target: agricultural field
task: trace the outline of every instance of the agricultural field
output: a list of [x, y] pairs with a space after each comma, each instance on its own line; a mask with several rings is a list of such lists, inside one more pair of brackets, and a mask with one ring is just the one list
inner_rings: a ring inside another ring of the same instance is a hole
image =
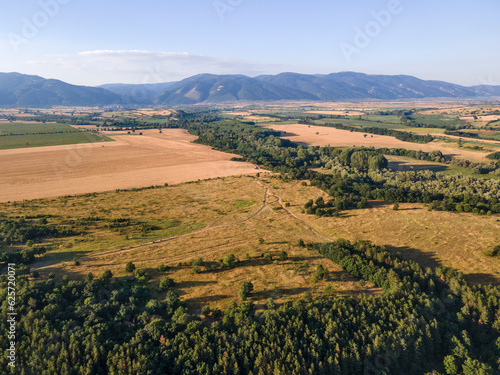
[[310, 125], [295, 124], [291, 125], [283, 125], [270, 124], [262, 126], [282, 132], [282, 138], [292, 141], [308, 145], [323, 146], [329, 145], [335, 147], [347, 147], [360, 146], [380, 148], [403, 148], [411, 150], [419, 150], [429, 152], [436, 150], [440, 150], [443, 154], [477, 161], [484, 161], [486, 155], [492, 150], [484, 151], [474, 151], [467, 149], [456, 147], [456, 143], [452, 144], [437, 141], [426, 144], [420, 144], [400, 141], [393, 137], [378, 135], [365, 134], [360, 132], [353, 132], [333, 128]]
[[45, 123], [18, 123], [20, 122], [6, 123], [0, 122], [0, 150], [51, 146], [113, 141], [109, 137], [99, 134], [81, 131], [65, 124]]
[[0, 150], [0, 167], [2, 174], [0, 202], [74, 194], [90, 193], [100, 191], [177, 183], [215, 177], [253, 173], [257, 172], [254, 165], [230, 161], [232, 155], [215, 151], [207, 146], [191, 143], [197, 138], [181, 129], [164, 129], [161, 134], [156, 130], [145, 130], [141, 133], [116, 135], [111, 132], [107, 134], [116, 141], [112, 142], [6, 150]]

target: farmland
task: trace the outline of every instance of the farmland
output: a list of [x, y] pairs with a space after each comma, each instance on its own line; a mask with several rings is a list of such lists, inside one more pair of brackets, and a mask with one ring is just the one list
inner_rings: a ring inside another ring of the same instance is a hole
[[165, 129], [161, 134], [157, 131], [147, 130], [141, 135], [121, 135], [109, 134], [116, 142], [97, 143], [10, 150], [0, 150], [0, 166], [3, 176], [0, 186], [2, 193], [0, 200], [8, 201], [76, 194], [144, 186], [169, 184], [221, 176], [236, 175], [255, 172], [255, 167], [249, 164], [230, 161], [231, 155], [213, 151], [209, 147], [191, 143], [197, 138], [180, 129]]
[[68, 125], [52, 123], [47, 124], [37, 123], [4, 123], [0, 122], [0, 150], [50, 146], [61, 145], [79, 144], [111, 141], [111, 139], [105, 136], [88, 132], [82, 132]]
[[[16, 264], [19, 293], [20, 340], [18, 353], [31, 368], [48, 368], [58, 355], [40, 361], [37, 353], [47, 346], [35, 337], [40, 329], [51, 342], [61, 342], [73, 358], [95, 358], [75, 367], [98, 371], [111, 369], [117, 373], [154, 364], [153, 374], [177, 369], [173, 373], [208, 373], [220, 363], [226, 366], [221, 373], [238, 373], [240, 367], [261, 373], [300, 373], [298, 354], [306, 352], [312, 367], [326, 373], [359, 373], [376, 365], [381, 341], [393, 345], [396, 359], [414, 353], [415, 363], [407, 373], [417, 374], [447, 367], [450, 361], [472, 362], [471, 369], [487, 369], [497, 365], [498, 286], [500, 282], [499, 232], [500, 190], [498, 162], [486, 157], [488, 151], [468, 143], [411, 135], [403, 123], [394, 132], [379, 112], [395, 108], [365, 108], [349, 118], [357, 131], [337, 129], [315, 116], [314, 109], [289, 107], [256, 113], [249, 110], [205, 111], [135, 110], [106, 113], [43, 113], [34, 118], [65, 121], [88, 132], [101, 132], [115, 141], [1, 150], [0, 161], [3, 173], [0, 209], [0, 259], [5, 264]], [[274, 345], [282, 371], [260, 355]], [[475, 345], [458, 356], [454, 350], [462, 339]], [[398, 360], [381, 373], [393, 373], [409, 365]], [[88, 343], [80, 348], [71, 344], [76, 340]]]
[[427, 144], [419, 144], [400, 141], [392, 137], [377, 135], [369, 135], [365, 137], [365, 133], [358, 132], [354, 133], [347, 130], [341, 130], [332, 128], [297, 124], [278, 125], [272, 124], [264, 126], [282, 132], [282, 137], [291, 141], [309, 145], [320, 146], [330, 145], [334, 147], [347, 147], [360, 146], [380, 148], [384, 147], [391, 148], [402, 148], [430, 152], [434, 150], [440, 150], [443, 154], [467, 159], [471, 160], [482, 161], [489, 152], [474, 151], [452, 147], [453, 145], [442, 142], [434, 142]]

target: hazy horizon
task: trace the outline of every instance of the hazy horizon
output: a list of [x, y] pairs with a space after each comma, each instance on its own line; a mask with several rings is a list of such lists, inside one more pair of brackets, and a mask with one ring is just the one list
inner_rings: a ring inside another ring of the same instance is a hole
[[410, 75], [426, 80], [439, 80], [467, 86], [485, 84], [500, 85], [499, 50], [495, 48], [500, 29], [496, 20], [500, 4], [492, 0], [473, 3], [464, 0], [442, 2], [401, 0], [338, 2], [319, 1], [313, 4], [296, 1], [287, 1], [203, 0], [177, 3], [154, 0], [139, 5], [132, 1], [124, 1], [118, 6], [93, 0], [82, 2], [74, 0], [28, 0], [22, 4], [5, 2], [0, 19], [0, 71], [37, 75], [79, 85], [94, 86], [113, 83], [139, 84], [177, 81], [200, 73], [257, 75], [290, 72], [309, 74], [326, 74], [344, 71], [389, 75]]

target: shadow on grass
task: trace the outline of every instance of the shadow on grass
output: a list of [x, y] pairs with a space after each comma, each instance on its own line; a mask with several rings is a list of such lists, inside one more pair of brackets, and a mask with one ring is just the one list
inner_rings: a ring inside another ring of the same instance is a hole
[[435, 252], [424, 252], [418, 249], [412, 248], [407, 246], [403, 246], [399, 247], [390, 245], [384, 245], [386, 248], [388, 250], [395, 254], [400, 253], [404, 259], [413, 260], [419, 263], [423, 267], [429, 267], [434, 268], [443, 266]]
[[490, 274], [482, 273], [470, 273], [472, 274], [468, 274], [464, 275], [464, 279], [469, 283], [474, 284], [483, 284], [496, 285], [500, 285], [500, 280], [494, 276]]
[[407, 162], [403, 161], [392, 161], [388, 163], [388, 168], [397, 171], [403, 171], [416, 170], [414, 171], [423, 170], [431, 170], [436, 172], [440, 172], [448, 170], [448, 166], [443, 165], [429, 164], [412, 164], [411, 161]]
[[197, 297], [186, 299], [185, 301], [188, 305], [201, 307], [206, 305], [210, 305], [210, 303], [218, 302], [218, 301], [232, 297], [231, 295], [217, 294], [218, 295], [213, 295], [207, 296]]
[[29, 265], [32, 269], [41, 267], [45, 267], [57, 264], [63, 262], [72, 262], [76, 258], [78, 259], [85, 256], [89, 255], [90, 252], [84, 251], [62, 252], [51, 252], [49, 251], [43, 256], [36, 258], [34, 262]]
[[296, 288], [283, 289], [279, 288], [261, 291], [259, 291], [252, 293], [252, 298], [257, 299], [279, 298], [297, 295], [302, 294], [313, 289], [308, 287], [300, 287]]
[[176, 288], [180, 288], [180, 289], [196, 287], [203, 286], [211, 284], [217, 284], [217, 282], [215, 281], [198, 281], [192, 280], [190, 281], [181, 281], [176, 283]]

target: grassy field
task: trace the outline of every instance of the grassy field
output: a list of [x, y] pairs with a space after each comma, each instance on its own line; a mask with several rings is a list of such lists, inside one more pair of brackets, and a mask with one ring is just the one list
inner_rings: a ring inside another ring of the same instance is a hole
[[[251, 281], [256, 289], [251, 300], [261, 308], [269, 297], [278, 303], [303, 297], [307, 291], [313, 296], [335, 294], [340, 295], [381, 292], [371, 286], [362, 286], [333, 263], [313, 252], [297, 245], [299, 239], [309, 242], [321, 242], [338, 238], [370, 240], [430, 267], [445, 266], [460, 269], [470, 281], [499, 283], [500, 277], [500, 260], [485, 257], [482, 253], [500, 242], [500, 225], [497, 216], [486, 217], [430, 211], [418, 204], [400, 204], [400, 211], [392, 211], [392, 205], [374, 201], [367, 209], [347, 211], [338, 218], [320, 218], [302, 213], [306, 200], [324, 195], [319, 189], [296, 182], [290, 183], [268, 176], [261, 176], [258, 180], [252, 177], [231, 177], [148, 189], [100, 193], [0, 205], [0, 211], [7, 217], [29, 217], [36, 221], [44, 216], [49, 224], [73, 229], [76, 233], [70, 236], [49, 238], [44, 241], [50, 251], [31, 266], [43, 275], [53, 272], [58, 276], [69, 275], [73, 278], [82, 278], [89, 272], [99, 275], [109, 268], [117, 278], [126, 276], [125, 263], [131, 262], [148, 273], [154, 286], [162, 276], [169, 276], [177, 282], [176, 288], [191, 308], [197, 311], [204, 305], [223, 308], [238, 297], [239, 286], [245, 281]], [[330, 271], [330, 281], [314, 281], [315, 269], [320, 263]], [[233, 267], [220, 268], [221, 260], [233, 253], [237, 260]], [[200, 266], [196, 270], [190, 262], [200, 258]], [[157, 271], [160, 264], [168, 265], [168, 272]], [[278, 255], [284, 250], [289, 258], [282, 261]], [[3, 251], [16, 248], [3, 245]], [[72, 262], [76, 257], [80, 264]]]
[[445, 114], [437, 115], [431, 115], [428, 114], [424, 115], [414, 115], [410, 116], [411, 120], [416, 121], [417, 123], [433, 125], [441, 127], [451, 126], [458, 125], [462, 125], [465, 123], [459, 119], [458, 119], [456, 115], [443, 115]]
[[482, 179], [500, 179], [500, 176], [487, 174], [475, 174], [472, 169], [448, 164], [418, 160], [400, 156], [385, 155], [389, 162], [389, 168], [402, 171], [409, 170], [431, 170], [437, 172], [442, 172], [448, 175], [452, 175], [463, 174], [461, 175]]
[[113, 140], [106, 136], [80, 131], [66, 124], [44, 123], [0, 123], [0, 149], [10, 149], [61, 145], [100, 142]]
[[[49, 224], [70, 228], [80, 233], [71, 236], [50, 238], [45, 241], [50, 251], [33, 265], [42, 274], [53, 272], [60, 276], [69, 274], [80, 279], [89, 272], [99, 274], [110, 268], [116, 277], [126, 276], [125, 264], [131, 260], [138, 268], [144, 269], [152, 278], [150, 283], [157, 283], [164, 274], [156, 270], [159, 264], [169, 265], [170, 269], [167, 275], [178, 283], [177, 289], [191, 307], [198, 309], [207, 304], [216, 307], [225, 307], [234, 299], [238, 299], [238, 291], [242, 281], [252, 281], [255, 287], [254, 302], [263, 305], [269, 297], [279, 302], [303, 297], [305, 292], [320, 296], [335, 291], [339, 294], [376, 293], [378, 289], [360, 285], [336, 265], [311, 251], [297, 246], [299, 238], [311, 242], [325, 241], [300, 221], [290, 216], [280, 204], [276, 196], [266, 195], [266, 186], [272, 187], [275, 180], [263, 178], [260, 186], [252, 177], [237, 177], [182, 184], [177, 186], [133, 191], [123, 191], [1, 205], [0, 210], [9, 217], [29, 216], [45, 217]], [[331, 270], [331, 280], [314, 282], [314, 272], [319, 263]], [[229, 254], [234, 254], [238, 260], [234, 267], [210, 269]], [[199, 273], [194, 273], [188, 262], [201, 257], [203, 262]], [[288, 256], [288, 260], [280, 260], [279, 255], [284, 250]], [[78, 266], [73, 263], [75, 256], [81, 262]], [[155, 229], [143, 232], [144, 227]]]

